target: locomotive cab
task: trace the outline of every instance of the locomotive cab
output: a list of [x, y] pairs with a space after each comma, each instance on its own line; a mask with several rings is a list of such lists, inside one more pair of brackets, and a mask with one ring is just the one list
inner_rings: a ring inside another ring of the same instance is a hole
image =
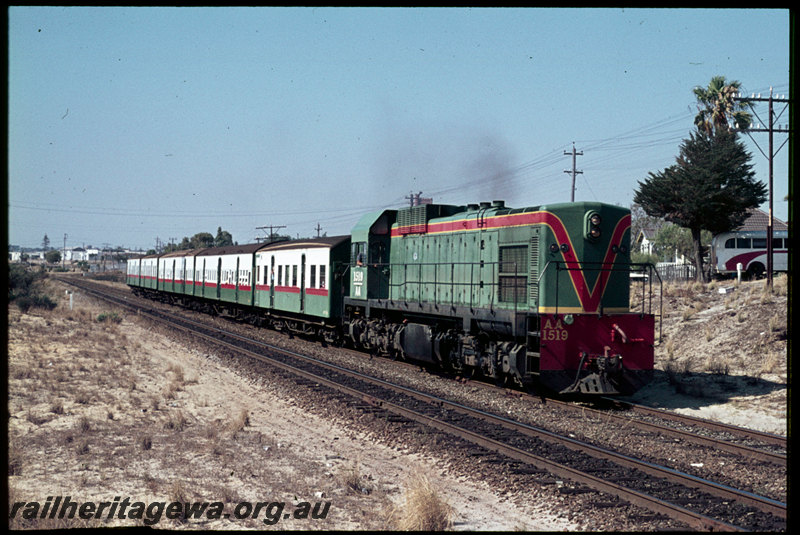
[[395, 220], [397, 212], [393, 210], [382, 211], [365, 215], [353, 229], [351, 235], [350, 297], [361, 301], [369, 299], [386, 299], [389, 295], [389, 275], [390, 229]]

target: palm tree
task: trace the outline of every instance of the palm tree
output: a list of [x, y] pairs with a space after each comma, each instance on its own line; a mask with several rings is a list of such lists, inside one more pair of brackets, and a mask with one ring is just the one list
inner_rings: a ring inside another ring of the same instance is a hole
[[705, 131], [709, 135], [721, 131], [729, 131], [731, 122], [737, 129], [747, 129], [751, 123], [751, 115], [744, 110], [744, 104], [736, 101], [735, 97], [741, 87], [741, 83], [737, 81], [727, 82], [724, 76], [715, 76], [711, 80], [707, 88], [697, 86], [692, 90], [698, 102], [698, 112], [694, 122], [698, 129]]

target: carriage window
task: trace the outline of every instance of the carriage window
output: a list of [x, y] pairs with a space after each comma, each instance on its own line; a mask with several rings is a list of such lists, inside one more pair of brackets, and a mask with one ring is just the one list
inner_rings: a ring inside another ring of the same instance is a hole
[[736, 243], [735, 245], [736, 239], [734, 238], [729, 238], [725, 243], [725, 248], [728, 249], [735, 249], [736, 247]]
[[278, 267], [278, 285], [281, 286], [283, 285], [283, 267], [284, 266], [280, 265]]
[[298, 267], [299, 266], [296, 265], [292, 266], [292, 286], [295, 287], [297, 286], [297, 277]]
[[736, 243], [738, 249], [750, 249], [751, 247], [751, 239], [747, 238], [737, 238]]
[[752, 244], [753, 248], [758, 249], [766, 249], [767, 245], [767, 243], [766, 238], [755, 238], [752, 240]]
[[325, 281], [326, 271], [326, 266], [322, 265], [321, 264], [319, 274], [320, 272], [320, 288], [325, 288], [326, 280]]
[[784, 240], [781, 238], [773, 238], [773, 249], [783, 249], [784, 247]]
[[316, 266], [311, 264], [310, 269], [310, 288], [315, 288], [316, 286]]

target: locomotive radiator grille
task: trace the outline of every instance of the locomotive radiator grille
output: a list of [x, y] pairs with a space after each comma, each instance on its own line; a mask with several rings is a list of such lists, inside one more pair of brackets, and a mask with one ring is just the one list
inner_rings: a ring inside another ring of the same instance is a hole
[[529, 299], [532, 306], [538, 305], [539, 289], [538, 281], [539, 277], [539, 235], [535, 235], [530, 239], [529, 252], [529, 276], [528, 280], [529, 288]]
[[512, 246], [500, 247], [499, 252], [499, 289], [501, 302], [520, 303], [525, 303], [527, 295], [528, 247], [525, 245], [520, 246]]

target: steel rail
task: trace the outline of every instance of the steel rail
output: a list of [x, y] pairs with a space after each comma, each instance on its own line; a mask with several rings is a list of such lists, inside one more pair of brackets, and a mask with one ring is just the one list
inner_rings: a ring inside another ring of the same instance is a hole
[[688, 415], [684, 415], [649, 407], [622, 400], [607, 398], [603, 398], [608, 402], [623, 406], [635, 412], [660, 418], [675, 421], [679, 423], [689, 423], [714, 430], [761, 441], [767, 444], [775, 445], [781, 447], [786, 448], [788, 439], [784, 436], [746, 428], [725, 423], [712, 421]]

